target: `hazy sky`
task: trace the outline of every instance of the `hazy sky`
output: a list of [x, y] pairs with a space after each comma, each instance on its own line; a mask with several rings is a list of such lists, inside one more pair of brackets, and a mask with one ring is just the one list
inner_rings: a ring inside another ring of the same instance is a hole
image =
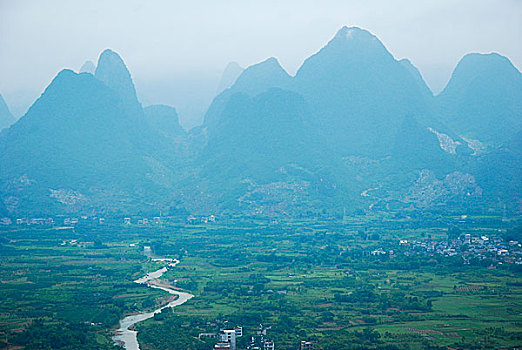
[[39, 95], [59, 70], [65, 67], [78, 69], [87, 58], [95, 62], [102, 49], [112, 48], [122, 56], [130, 70], [143, 103], [166, 103], [176, 105], [185, 119], [193, 118], [189, 109], [202, 110], [215, 89], [221, 72], [228, 62], [236, 61], [245, 67], [271, 56], [277, 57], [290, 74], [294, 74], [304, 59], [318, 50], [344, 25], [362, 27], [377, 35], [396, 58], [409, 58], [420, 70], [430, 87], [437, 93], [442, 89], [459, 59], [468, 52], [498, 52], [508, 57], [520, 69], [522, 65], [522, 0], [393, 0], [368, 0], [362, 1], [330, 0], [310, 1], [306, 0], [170, 1], [153, 1], [0, 0], [0, 91], [15, 114], [22, 114], [30, 103]]

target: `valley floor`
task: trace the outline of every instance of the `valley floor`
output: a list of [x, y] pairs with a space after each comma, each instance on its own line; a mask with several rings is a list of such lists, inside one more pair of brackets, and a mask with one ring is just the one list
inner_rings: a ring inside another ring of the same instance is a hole
[[163, 274], [159, 283], [191, 292], [195, 297], [174, 309], [169, 308], [136, 326], [141, 349], [212, 349], [217, 339], [211, 336], [223, 328], [243, 327], [243, 336], [238, 339], [238, 349], [253, 348], [271, 340], [277, 349], [297, 349], [301, 341], [311, 341], [316, 349], [383, 348], [489, 348], [522, 346], [522, 270], [520, 245], [506, 238], [520, 222], [488, 217], [442, 217], [426, 219], [397, 219], [385, 215], [378, 217], [354, 217], [342, 222], [332, 219], [308, 219], [277, 221], [260, 218], [237, 218], [195, 225], [167, 221], [159, 225], [94, 225], [80, 222], [73, 228], [41, 227], [14, 225], [2, 228], [0, 238], [0, 347], [23, 347], [27, 349], [116, 349], [111, 337], [121, 317], [144, 310], [153, 310], [172, 301], [172, 295], [132, 282], [146, 273], [164, 265], [143, 255], [145, 249], [156, 255], [179, 259], [180, 263]]

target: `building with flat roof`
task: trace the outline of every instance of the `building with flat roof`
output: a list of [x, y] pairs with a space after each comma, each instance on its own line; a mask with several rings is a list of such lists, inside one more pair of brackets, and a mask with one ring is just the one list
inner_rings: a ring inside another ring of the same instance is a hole
[[313, 343], [308, 341], [301, 341], [300, 344], [300, 350], [304, 350], [313, 349]]
[[221, 341], [214, 345], [214, 350], [231, 350], [231, 344], [227, 342], [223, 342]]
[[221, 342], [228, 343], [230, 344], [230, 350], [236, 350], [236, 331], [233, 329], [229, 330], [223, 330], [220, 332], [220, 336]]

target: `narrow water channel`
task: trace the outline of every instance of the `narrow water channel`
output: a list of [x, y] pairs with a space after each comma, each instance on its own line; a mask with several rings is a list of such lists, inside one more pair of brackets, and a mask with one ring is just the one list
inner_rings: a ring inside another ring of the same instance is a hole
[[[149, 272], [145, 276], [134, 281], [135, 283], [144, 284], [152, 288], [155, 288], [163, 290], [179, 297], [177, 299], [160, 308], [150, 312], [144, 312], [134, 315], [128, 316], [120, 320], [120, 327], [113, 338], [114, 341], [122, 345], [127, 350], [139, 350], [140, 348], [137, 339], [137, 331], [130, 329], [130, 328], [137, 323], [153, 317], [157, 313], [168, 307], [174, 307], [182, 304], [193, 297], [193, 295], [189, 293], [179, 291], [172, 288], [151, 284], [152, 281], [158, 279], [167, 271], [167, 267], [164, 267], [153, 272]], [[166, 259], [157, 258], [152, 261], [161, 261], [168, 262], [168, 266], [173, 267], [179, 263], [179, 260], [166, 258]]]

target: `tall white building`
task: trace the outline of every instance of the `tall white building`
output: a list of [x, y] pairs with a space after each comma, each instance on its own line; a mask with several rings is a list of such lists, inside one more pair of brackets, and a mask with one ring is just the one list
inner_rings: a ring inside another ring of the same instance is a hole
[[232, 330], [224, 330], [220, 333], [220, 337], [222, 342], [228, 342], [230, 345], [230, 349], [232, 350], [236, 350], [236, 332], [233, 328]]

